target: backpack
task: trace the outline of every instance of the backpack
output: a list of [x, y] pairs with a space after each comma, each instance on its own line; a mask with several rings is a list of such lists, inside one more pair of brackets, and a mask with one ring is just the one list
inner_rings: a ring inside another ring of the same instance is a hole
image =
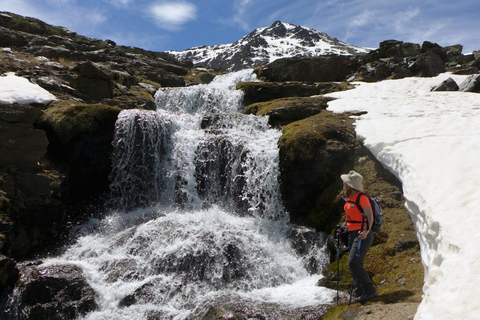
[[[363, 220], [363, 217], [367, 217], [364, 214], [363, 208], [360, 206], [359, 201], [361, 196], [364, 195], [368, 197], [373, 213], [373, 224], [371, 230], [375, 232], [379, 232], [381, 227], [383, 224], [382, 214], [382, 210], [381, 206], [377, 200], [373, 197], [368, 196], [361, 192], [360, 191], [355, 202], [351, 201], [347, 201], [347, 202], [354, 203], [362, 214], [362, 220]], [[362, 223], [365, 221], [349, 221], [350, 222], [358, 223]]]

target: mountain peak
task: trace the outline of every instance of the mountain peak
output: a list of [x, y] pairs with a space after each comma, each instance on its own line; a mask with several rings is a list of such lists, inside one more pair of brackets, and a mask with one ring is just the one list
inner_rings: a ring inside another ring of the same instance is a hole
[[341, 55], [351, 55], [368, 53], [368, 49], [358, 47], [342, 42], [323, 33], [310, 28], [300, 26], [280, 21], [276, 21], [269, 27], [265, 27], [256, 29], [234, 43], [221, 45], [195, 47], [182, 51], [168, 51], [181, 61], [191, 61], [197, 66], [222, 69], [232, 71], [255, 67], [267, 64], [279, 58], [304, 56], [311, 57], [334, 54]]

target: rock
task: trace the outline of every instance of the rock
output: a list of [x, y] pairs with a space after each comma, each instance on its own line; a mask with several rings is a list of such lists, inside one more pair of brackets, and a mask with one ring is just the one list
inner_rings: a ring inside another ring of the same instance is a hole
[[420, 45], [412, 43], [405, 43], [401, 41], [393, 40], [387, 40], [379, 43], [379, 48], [370, 52], [364, 56], [364, 61], [369, 62], [376, 61], [383, 58], [400, 58], [418, 56], [421, 52]]
[[339, 56], [334, 55], [311, 58], [286, 58], [275, 60], [260, 71], [259, 78], [264, 78], [268, 81], [295, 81], [318, 82], [345, 81], [346, 77], [359, 67], [358, 60], [350, 56]]
[[75, 319], [97, 309], [98, 307], [95, 301], [95, 292], [89, 285], [85, 279], [82, 271], [79, 267], [71, 265], [49, 266], [38, 266], [26, 263], [20, 266], [21, 277], [15, 293], [9, 301], [3, 312], [3, 319], [20, 319], [20, 318], [41, 320], [60, 319]]
[[81, 76], [83, 76], [87, 78], [93, 79], [112, 80], [113, 78], [113, 73], [107, 68], [97, 63], [92, 62], [90, 61], [86, 61], [88, 62], [83, 62], [78, 64], [75, 69], [79, 72]]
[[0, 47], [20, 47], [25, 45], [29, 42], [28, 41], [25, 37], [17, 32], [9, 30], [9, 29], [0, 26]]
[[321, 96], [314, 96], [316, 97], [292, 98], [285, 98], [264, 102], [255, 103], [250, 105], [245, 109], [244, 113], [248, 114], [265, 115], [269, 117], [269, 124], [273, 126], [283, 125], [315, 115], [321, 112], [327, 108], [327, 103], [330, 99], [325, 98]]
[[448, 56], [457, 56], [461, 55], [463, 50], [463, 46], [459, 44], [455, 45], [443, 47]]
[[471, 75], [466, 78], [459, 86], [459, 91], [466, 92], [475, 92], [480, 93], [480, 74], [474, 74], [476, 75]]
[[450, 77], [448, 79], [444, 81], [439, 85], [431, 89], [431, 91], [458, 91], [459, 89], [459, 87], [455, 81]]
[[112, 150], [112, 142], [115, 125], [120, 108], [101, 104], [93, 105], [68, 103], [64, 104], [58, 102], [47, 109], [37, 123], [37, 127], [45, 131], [50, 142], [48, 152], [48, 157], [57, 163], [67, 167], [65, 187], [69, 190], [71, 201], [76, 202], [98, 197], [108, 189], [109, 180], [108, 176], [111, 170], [110, 154]]
[[332, 92], [344, 90], [348, 88], [348, 84], [342, 83], [327, 82], [317, 83], [291, 82], [245, 82], [237, 84], [236, 89], [244, 91], [244, 104], [248, 106], [253, 103], [262, 102], [288, 97], [307, 97], [324, 94]]
[[2, 303], [5, 299], [7, 294], [9, 294], [13, 289], [19, 278], [19, 271], [17, 267], [16, 263], [13, 259], [2, 257], [0, 260], [0, 305], [5, 305]]
[[0, 147], [2, 154], [0, 158], [0, 188], [4, 193], [4, 198], [6, 202], [1, 205], [2, 211], [7, 213], [14, 222], [12, 233], [7, 239], [7, 246], [1, 250], [16, 257], [22, 257], [40, 249], [44, 249], [56, 242], [55, 236], [59, 234], [58, 227], [64, 220], [65, 207], [58, 202], [61, 176], [53, 170], [46, 170], [43, 159], [47, 152], [48, 141], [44, 131], [35, 129], [34, 124], [42, 114], [41, 110], [29, 105], [0, 105]]
[[286, 208], [289, 212], [293, 223], [314, 227], [318, 230], [330, 230], [338, 220], [338, 210], [331, 200], [336, 198], [339, 188], [339, 177], [345, 167], [351, 164], [353, 155], [358, 142], [352, 124], [352, 120], [345, 115], [338, 115], [326, 111], [309, 118], [291, 123], [283, 128], [283, 134], [280, 139], [280, 176], [282, 196]]
[[480, 60], [480, 50], [476, 50], [472, 52], [473, 56], [474, 56], [475, 60]]
[[77, 90], [89, 97], [91, 99], [96, 101], [101, 100], [104, 98], [113, 98], [113, 73], [106, 68], [98, 64], [93, 62], [87, 61], [88, 62], [79, 63], [76, 68], [80, 74], [77, 80]]
[[445, 62], [447, 58], [447, 52], [444, 48], [437, 44], [428, 41], [424, 41], [421, 47], [421, 53], [424, 54], [435, 54], [437, 55]]
[[409, 69], [411, 70], [413, 75], [424, 77], [432, 77], [437, 75], [446, 71], [444, 66], [444, 62], [442, 59], [442, 57], [435, 53], [431, 52], [426, 53], [422, 54], [417, 57], [415, 62], [411, 65]]

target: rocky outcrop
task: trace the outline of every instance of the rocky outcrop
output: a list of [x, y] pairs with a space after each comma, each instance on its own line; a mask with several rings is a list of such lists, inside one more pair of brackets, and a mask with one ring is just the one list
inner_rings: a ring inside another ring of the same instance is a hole
[[237, 84], [236, 88], [244, 92], [244, 104], [248, 106], [253, 103], [262, 102], [288, 97], [308, 97], [316, 95], [320, 95], [332, 92], [345, 90], [351, 87], [347, 83], [325, 82], [307, 83], [298, 81], [282, 82], [270, 82], [245, 82]]
[[258, 77], [270, 81], [293, 81], [316, 82], [321, 82], [344, 81], [348, 75], [355, 71], [360, 67], [359, 60], [351, 56], [341, 56], [333, 55], [331, 56], [325, 56], [310, 58], [286, 58], [276, 60], [265, 67], [256, 69]]
[[21, 275], [18, 285], [13, 296], [7, 303], [2, 315], [2, 319], [36, 319], [40, 320], [63, 319], [75, 319], [85, 314], [94, 310], [98, 307], [95, 301], [95, 292], [88, 284], [83, 276], [81, 268], [72, 265], [54, 266], [38, 266], [31, 263], [20, 265]]
[[249, 114], [253, 114], [259, 116], [268, 116], [270, 125], [275, 126], [285, 125], [298, 120], [304, 119], [317, 114], [321, 112], [327, 108], [329, 99], [322, 96], [314, 96], [312, 97], [305, 97], [297, 98], [293, 97], [287, 98], [277, 99], [265, 102], [260, 102], [252, 104], [246, 107], [244, 113]]
[[39, 108], [29, 105], [0, 105], [0, 146], [2, 154], [0, 158], [0, 189], [2, 193], [3, 200], [0, 204], [0, 215], [3, 224], [10, 227], [3, 229], [5, 245], [2, 252], [18, 257], [43, 249], [55, 242], [55, 238], [59, 233], [60, 226], [64, 221], [66, 213], [64, 204], [60, 201], [63, 175], [47, 166], [44, 161], [49, 143], [44, 131], [35, 129], [34, 124], [41, 116], [42, 112]]
[[281, 174], [280, 178], [282, 194], [285, 205], [290, 214], [292, 222], [307, 225], [325, 231], [330, 230], [339, 218], [339, 212], [332, 200], [336, 198], [339, 188], [339, 175], [353, 165], [354, 160], [353, 156], [358, 145], [352, 124], [352, 120], [345, 115], [338, 115], [325, 111], [313, 116], [299, 121], [293, 122], [283, 128], [283, 134], [280, 140], [280, 166]]
[[446, 47], [442, 47], [437, 44], [426, 41], [421, 45], [394, 40], [388, 40], [380, 43], [379, 48], [361, 56], [331, 56], [316, 58], [287, 58], [277, 60], [255, 71], [259, 77], [269, 81], [367, 81], [371, 82], [389, 79], [396, 79], [413, 76], [432, 77], [449, 70], [461, 74], [466, 74], [478, 72], [478, 59], [473, 55], [461, 55], [462, 46], [458, 45]]
[[36, 123], [36, 127], [43, 130], [48, 138], [48, 157], [54, 167], [64, 168], [65, 179], [62, 185], [68, 192], [66, 201], [70, 204], [87, 203], [95, 202], [96, 198], [108, 191], [109, 177], [111, 169], [110, 155], [112, 151], [112, 143], [115, 125], [120, 108], [102, 104], [81, 104], [57, 102], [47, 109]]

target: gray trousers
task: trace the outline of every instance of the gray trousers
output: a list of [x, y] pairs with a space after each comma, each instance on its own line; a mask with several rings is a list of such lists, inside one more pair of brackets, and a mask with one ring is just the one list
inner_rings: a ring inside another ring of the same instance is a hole
[[[364, 267], [364, 260], [368, 250], [373, 242], [373, 232], [371, 231], [368, 235], [366, 239], [360, 241], [358, 237], [358, 230], [354, 231], [349, 231], [349, 244], [350, 252], [348, 261], [350, 269], [354, 278], [355, 286], [355, 296], [359, 297], [363, 294], [370, 294], [376, 291], [375, 287], [373, 285], [370, 278], [367, 273]], [[360, 243], [360, 249], [359, 246], [359, 241]]]

